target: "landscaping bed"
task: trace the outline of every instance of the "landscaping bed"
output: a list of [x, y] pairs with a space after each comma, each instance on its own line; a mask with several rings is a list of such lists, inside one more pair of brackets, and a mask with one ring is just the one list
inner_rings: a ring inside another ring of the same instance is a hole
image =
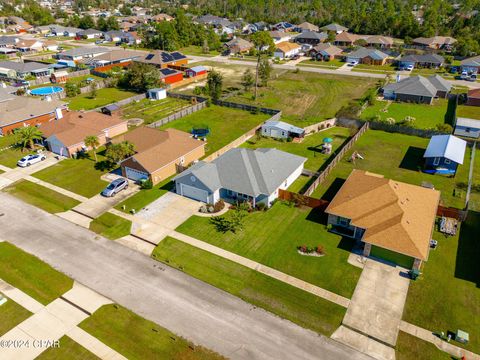
[[135, 93], [115, 88], [104, 88], [96, 90], [97, 94], [94, 99], [90, 97], [90, 93], [81, 94], [71, 98], [66, 98], [65, 101], [68, 102], [69, 109], [74, 110], [90, 110], [110, 104], [133, 96], [138, 95]]
[[140, 100], [142, 101], [134, 102], [122, 107], [122, 115], [125, 119], [140, 118], [144, 120], [144, 124], [150, 124], [179, 111], [191, 105], [188, 101], [175, 98], [168, 97], [165, 99], [153, 101], [148, 99]]
[[7, 302], [0, 306], [0, 337], [25, 320], [32, 315], [32, 313], [15, 302], [9, 298], [8, 298]]
[[129, 235], [131, 230], [132, 222], [119, 216], [106, 212], [97, 218], [93, 220], [90, 224], [90, 230], [91, 230], [109, 239], [114, 240], [119, 238], [125, 236]]
[[100, 358], [95, 355], [85, 348], [67, 336], [66, 335], [59, 339], [60, 345], [58, 348], [49, 348], [38, 356], [35, 360], [55, 360], [59, 359], [78, 360], [100, 360]]

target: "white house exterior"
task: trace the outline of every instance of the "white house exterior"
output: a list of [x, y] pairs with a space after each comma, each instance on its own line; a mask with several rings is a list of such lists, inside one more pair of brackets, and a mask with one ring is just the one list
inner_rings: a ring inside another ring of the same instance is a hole
[[282, 42], [277, 44], [274, 53], [274, 58], [284, 59], [287, 58], [291, 58], [300, 53], [301, 49], [301, 48], [298, 44], [289, 42]]

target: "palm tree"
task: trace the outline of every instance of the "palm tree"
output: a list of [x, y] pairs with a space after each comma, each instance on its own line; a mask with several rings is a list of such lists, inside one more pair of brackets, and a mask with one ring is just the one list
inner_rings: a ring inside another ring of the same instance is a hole
[[91, 136], [86, 136], [84, 140], [85, 146], [92, 148], [94, 154], [95, 162], [97, 162], [97, 155], [96, 150], [97, 148], [100, 144], [97, 136], [93, 135], [89, 135]]
[[22, 144], [22, 148], [24, 149], [28, 147], [32, 149], [34, 148], [34, 141], [37, 140], [42, 140], [42, 133], [37, 127], [33, 126], [27, 126], [17, 129], [15, 133], [17, 137], [17, 142]]

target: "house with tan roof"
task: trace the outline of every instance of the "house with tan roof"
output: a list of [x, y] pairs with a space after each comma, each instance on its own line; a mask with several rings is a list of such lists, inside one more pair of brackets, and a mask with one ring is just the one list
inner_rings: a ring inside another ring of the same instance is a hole
[[97, 136], [100, 146], [109, 143], [113, 137], [120, 135], [128, 131], [127, 120], [121, 119], [118, 115], [114, 114], [110, 116], [95, 111], [87, 112], [82, 112], [72, 111], [57, 115], [54, 119], [39, 126], [43, 136], [46, 147], [52, 152], [61, 156], [70, 157], [77, 153], [89, 149], [85, 146], [84, 139], [88, 136]]
[[418, 47], [425, 49], [429, 48], [432, 49], [443, 49], [450, 50], [457, 41], [455, 38], [447, 36], [435, 36], [429, 38], [421, 37], [413, 39], [413, 44]]
[[277, 44], [274, 53], [274, 57], [277, 58], [281, 59], [290, 58], [296, 55], [300, 52], [301, 48], [298, 44], [286, 41]]
[[419, 269], [423, 261], [428, 261], [431, 237], [434, 229], [435, 220], [440, 197], [439, 191], [405, 183], [385, 178], [381, 175], [361, 170], [353, 170], [325, 211], [328, 215], [328, 222], [331, 231], [356, 240], [364, 244], [363, 256], [373, 256], [396, 264], [406, 268]]
[[205, 142], [200, 140], [195, 139], [189, 134], [185, 132], [171, 128], [164, 131], [161, 131], [147, 127], [139, 127], [115, 139], [114, 142], [129, 141], [135, 145], [136, 154], [122, 161], [121, 165], [122, 175], [127, 178], [136, 181], [144, 179], [150, 179], [154, 185], [177, 173], [182, 171], [191, 164], [205, 155]]

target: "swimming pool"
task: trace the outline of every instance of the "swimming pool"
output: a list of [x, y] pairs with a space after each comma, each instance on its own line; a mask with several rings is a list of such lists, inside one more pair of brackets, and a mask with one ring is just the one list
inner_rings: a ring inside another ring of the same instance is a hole
[[63, 88], [58, 86], [49, 86], [45, 87], [42, 87], [31, 90], [30, 93], [33, 95], [39, 95], [37, 96], [45, 95], [49, 95], [63, 91]]

